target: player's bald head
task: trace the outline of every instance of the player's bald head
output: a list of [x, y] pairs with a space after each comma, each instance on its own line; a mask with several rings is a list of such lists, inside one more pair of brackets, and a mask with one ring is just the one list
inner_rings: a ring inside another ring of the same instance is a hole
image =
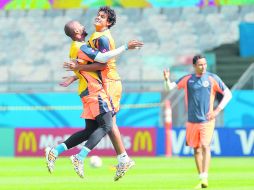
[[67, 22], [64, 27], [65, 34], [70, 37], [73, 38], [73, 36], [75, 33], [75, 24], [80, 23], [77, 21], [73, 20], [68, 22]]
[[84, 40], [87, 35], [87, 33], [84, 26], [78, 21], [74, 20], [72, 20], [65, 24], [64, 30], [66, 35], [70, 37], [73, 41], [84, 41]]

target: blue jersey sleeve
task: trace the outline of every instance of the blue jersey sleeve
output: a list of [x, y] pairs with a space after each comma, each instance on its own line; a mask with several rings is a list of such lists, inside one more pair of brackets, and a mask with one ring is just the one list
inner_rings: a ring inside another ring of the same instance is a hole
[[97, 47], [99, 51], [104, 53], [105, 52], [110, 51], [110, 44], [109, 39], [105, 36], [101, 36], [98, 40], [98, 47]]
[[[89, 59], [94, 60], [99, 51], [92, 48], [88, 45], [82, 45], [80, 48], [80, 49]], [[89, 61], [91, 60], [86, 60]]]

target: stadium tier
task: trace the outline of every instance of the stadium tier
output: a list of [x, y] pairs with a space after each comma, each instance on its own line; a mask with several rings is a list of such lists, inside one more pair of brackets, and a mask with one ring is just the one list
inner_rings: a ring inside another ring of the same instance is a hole
[[[201, 53], [227, 43], [233, 43], [239, 40], [239, 24], [243, 21], [254, 22], [253, 10], [253, 6], [223, 6], [221, 7], [206, 7], [202, 8], [196, 7], [174, 8], [147, 8], [143, 9], [137, 8], [128, 9], [120, 8], [116, 8], [117, 20], [117, 24], [111, 30], [118, 46], [125, 43], [129, 40], [134, 39], [142, 40], [145, 44], [144, 48], [138, 51], [127, 52], [118, 58], [118, 69], [124, 82], [133, 82], [162, 81], [162, 70], [168, 67], [172, 67], [173, 73], [173, 78], [183, 74], [184, 69], [180, 69], [183, 72], [177, 73], [179, 69], [173, 69], [177, 67], [191, 63], [189, 57], [197, 53]], [[93, 22], [97, 9], [91, 7], [90, 9], [46, 10], [1, 10], [0, 15], [0, 23], [1, 27], [0, 34], [1, 38], [0, 51], [1, 83], [9, 84], [9, 90], [15, 90], [14, 83], [24, 82], [31, 83], [38, 83], [30, 88], [35, 88], [41, 84], [46, 83], [51, 90], [59, 90], [57, 84], [66, 73], [62, 67], [63, 62], [68, 59], [70, 41], [65, 35], [63, 29], [64, 24], [73, 19], [78, 20], [85, 25], [89, 34], [93, 31]], [[127, 68], [135, 68], [132, 73]], [[7, 90], [1, 85], [1, 91]], [[188, 66], [185, 71], [189, 71]]]

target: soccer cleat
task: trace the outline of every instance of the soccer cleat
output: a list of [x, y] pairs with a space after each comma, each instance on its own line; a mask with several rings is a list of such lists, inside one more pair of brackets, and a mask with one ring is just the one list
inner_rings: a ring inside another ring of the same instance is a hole
[[49, 172], [52, 173], [54, 170], [55, 166], [55, 162], [57, 158], [57, 157], [54, 153], [53, 148], [47, 147], [45, 150], [45, 154], [47, 167]]
[[78, 155], [72, 155], [70, 158], [73, 165], [75, 171], [79, 176], [80, 178], [84, 178], [84, 165], [83, 161], [78, 158]]
[[202, 188], [207, 188], [208, 186], [208, 180], [209, 179], [205, 178], [201, 180], [201, 184]]
[[193, 188], [196, 189], [201, 189], [202, 187], [201, 179], [200, 182]]
[[129, 159], [129, 161], [124, 163], [119, 163], [116, 167], [117, 170], [116, 171], [115, 178], [114, 176], [114, 181], [117, 181], [118, 180], [125, 175], [126, 172], [135, 165], [135, 162], [133, 160]]
[[193, 188], [196, 189], [207, 188], [208, 186], [208, 179], [204, 178], [206, 179], [199, 180], [201, 181]]

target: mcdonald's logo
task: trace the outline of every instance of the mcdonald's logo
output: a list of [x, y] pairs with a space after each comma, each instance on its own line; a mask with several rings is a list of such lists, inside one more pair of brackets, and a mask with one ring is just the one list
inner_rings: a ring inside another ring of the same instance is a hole
[[138, 131], [135, 136], [134, 141], [133, 150], [134, 152], [138, 152], [140, 150], [147, 150], [148, 152], [152, 152], [153, 147], [152, 143], [152, 139], [150, 133], [147, 131], [141, 132], [143, 131]]
[[29, 150], [33, 152], [36, 152], [37, 150], [37, 142], [35, 136], [33, 132], [29, 131], [30, 132], [23, 132], [19, 135], [18, 142], [18, 150], [17, 150], [18, 152], [29, 151]]

